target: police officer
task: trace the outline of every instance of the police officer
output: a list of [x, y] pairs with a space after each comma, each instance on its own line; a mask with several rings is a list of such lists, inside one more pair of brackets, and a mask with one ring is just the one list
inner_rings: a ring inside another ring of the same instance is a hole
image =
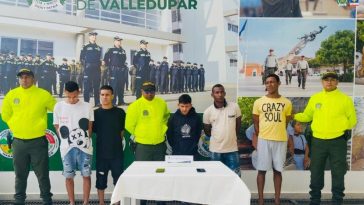
[[65, 58], [62, 59], [63, 63], [59, 66], [58, 72], [59, 74], [60, 88], [59, 93], [59, 97], [62, 98], [63, 94], [64, 87], [66, 82], [70, 81], [71, 77], [71, 72], [70, 67], [67, 62], [69, 61]]
[[24, 67], [25, 59], [26, 61], [25, 54], [22, 53], [17, 59], [17, 72]]
[[[154, 82], [152, 83], [156, 84], [156, 80], [155, 76], [156, 72], [156, 66], [153, 59], [151, 59], [149, 64], [150, 76], [149, 75], [150, 82]], [[158, 85], [157, 86], [158, 88]]]
[[192, 72], [191, 63], [189, 62], [187, 62], [187, 65], [185, 67], [185, 91], [187, 92], [191, 92], [192, 90]]
[[176, 61], [173, 61], [172, 65], [170, 69], [171, 77], [171, 89], [172, 93], [176, 93], [177, 91], [177, 84], [178, 82], [177, 77], [178, 69], [176, 63]]
[[306, 56], [302, 55], [300, 60], [297, 63], [297, 70], [301, 71], [300, 72], [300, 78], [298, 87], [300, 87], [300, 83], [302, 85], [302, 89], [305, 89], [306, 82], [308, 70], [309, 69], [309, 65], [307, 61], [306, 62], [305, 57]]
[[133, 64], [136, 68], [136, 77], [135, 90], [135, 94], [137, 99], [141, 97], [141, 89], [143, 82], [147, 80], [149, 76], [149, 74], [148, 69], [149, 71], [150, 54], [148, 50], [147, 49], [148, 42], [144, 41], [146, 40], [141, 40], [140, 43], [140, 49], [139, 51], [135, 53], [135, 55], [133, 59]]
[[80, 62], [76, 62], [76, 76], [77, 82], [80, 88], [81, 92], [83, 92], [83, 67]]
[[278, 69], [278, 60], [275, 54], [274, 53], [274, 49], [270, 48], [272, 49], [269, 49], [269, 56], [268, 54], [265, 60], [264, 67], [265, 67], [264, 74], [265, 72], [265, 77], [269, 75], [270, 74], [274, 74]]
[[27, 68], [33, 72], [34, 74], [35, 70], [34, 67], [33, 58], [32, 54], [29, 53], [26, 57], [26, 59], [24, 61], [23, 65], [24, 65], [23, 67]]
[[74, 59], [73, 58], [70, 64], [69, 63], [70, 72], [71, 78], [70, 76], [71, 81], [76, 82], [77, 82], [77, 74], [76, 63]]
[[38, 76], [38, 71], [39, 73], [38, 69], [39, 70], [42, 63], [40, 57], [40, 56], [38, 53], [35, 57], [33, 64], [34, 70], [35, 77], [36, 76]]
[[161, 92], [161, 74], [160, 65], [160, 61], [157, 61], [157, 63], [155, 69], [155, 73], [154, 80], [155, 78], [156, 91]]
[[178, 79], [180, 79], [178, 85], [179, 83], [178, 90], [179, 93], [184, 92], [185, 80], [185, 71], [183, 63], [184, 65], [184, 61], [179, 61], [178, 70]]
[[193, 92], [197, 92], [198, 90], [198, 86], [199, 82], [198, 79], [199, 75], [199, 71], [197, 67], [197, 63], [195, 63], [193, 64], [192, 73], [192, 90]]
[[51, 84], [51, 86], [53, 90], [53, 94], [56, 95], [57, 95], [57, 73], [58, 67], [55, 63], [55, 59], [53, 55], [51, 58], [52, 66], [50, 68], [49, 76], [49, 80]]
[[109, 84], [108, 79], [109, 81], [109, 71], [105, 63], [105, 60], [104, 62], [102, 59], [100, 68], [101, 72], [101, 85], [107, 85]]
[[133, 65], [132, 64], [129, 70], [130, 79], [131, 83], [130, 81], [130, 87], [132, 95], [135, 95], [135, 89], [136, 73], [136, 67]]
[[129, 69], [128, 64], [129, 63], [125, 62], [124, 67], [124, 77], [125, 87], [124, 87], [127, 92], [129, 89], [128, 90], [129, 86]]
[[100, 67], [101, 63], [100, 58], [101, 60], [101, 47], [96, 44], [96, 40], [97, 32], [89, 32], [89, 43], [82, 48], [80, 55], [80, 60], [83, 67], [83, 73], [84, 95], [84, 101], [89, 103], [90, 99], [90, 93], [93, 92], [95, 106], [99, 104], [99, 91], [101, 76], [101, 72]]
[[3, 75], [4, 83], [4, 94], [5, 94], [11, 89], [15, 88], [16, 86], [17, 65], [17, 63], [14, 52], [10, 52], [9, 55], [9, 57], [5, 60], [4, 65], [4, 77]]
[[46, 56], [46, 60], [42, 63], [38, 71], [38, 87], [42, 88], [46, 90], [50, 93], [52, 94], [52, 83], [50, 77], [51, 70], [55, 68], [51, 59], [52, 58], [50, 53], [49, 52]]
[[169, 84], [168, 78], [169, 66], [167, 61], [167, 57], [164, 56], [163, 59], [163, 61], [160, 66], [160, 72], [161, 80], [160, 78], [161, 86], [161, 91], [160, 89], [161, 94], [166, 94], [168, 91], [168, 82]]
[[114, 97], [113, 102], [115, 105], [117, 100], [118, 101], [117, 105], [125, 105], [124, 98], [125, 75], [124, 75], [126, 56], [125, 50], [121, 47], [121, 43], [123, 39], [115, 35], [114, 40], [114, 46], [113, 48], [109, 48], [104, 57], [104, 61], [109, 71], [109, 80], [110, 86], [114, 88], [115, 92], [115, 99]]
[[203, 92], [204, 91], [205, 83], [205, 70], [202, 63], [201, 65], [200, 63], [199, 74], [199, 88], [200, 92]]

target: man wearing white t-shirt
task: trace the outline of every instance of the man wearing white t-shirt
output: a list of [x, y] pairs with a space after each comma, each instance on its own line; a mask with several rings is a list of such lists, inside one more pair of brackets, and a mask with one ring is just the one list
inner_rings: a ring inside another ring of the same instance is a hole
[[79, 88], [78, 84], [72, 81], [70, 81], [65, 84], [65, 90], [66, 100], [58, 103], [55, 105], [53, 123], [58, 134], [61, 140], [60, 150], [62, 159], [63, 169], [63, 174], [66, 179], [66, 187], [69, 199], [71, 205], [75, 205], [74, 188], [74, 178], [76, 170], [79, 169], [83, 178], [83, 204], [86, 205], [89, 203], [89, 199], [91, 184], [91, 170], [92, 154], [93, 150], [91, 137], [92, 131], [92, 123], [94, 120], [94, 116], [92, 108], [90, 104], [79, 100]]
[[211, 160], [220, 161], [240, 176], [240, 170], [239, 157], [237, 143], [237, 136], [239, 132], [241, 124], [241, 112], [239, 107], [236, 103], [232, 102], [227, 102], [225, 98], [226, 93], [224, 88], [222, 84], [217, 84], [212, 87], [212, 91], [211, 95], [214, 99], [214, 103], [205, 110], [203, 116], [204, 131], [207, 136], [211, 136], [209, 148], [212, 154], [211, 156]]

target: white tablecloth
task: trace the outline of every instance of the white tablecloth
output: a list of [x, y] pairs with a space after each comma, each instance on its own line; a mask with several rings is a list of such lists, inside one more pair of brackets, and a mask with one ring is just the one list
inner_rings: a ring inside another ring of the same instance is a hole
[[[124, 198], [144, 199], [149, 200], [172, 201], [174, 200], [194, 203], [214, 205], [250, 205], [251, 194], [248, 188], [236, 174], [220, 162], [216, 161], [204, 161], [200, 162], [172, 164], [164, 162], [141, 162], [139, 161], [132, 164], [120, 177], [116, 185], [111, 198], [111, 204], [120, 201], [122, 203]], [[165, 173], [156, 173], [156, 168], [165, 168]], [[198, 173], [195, 168], [203, 168], [207, 171], [204, 173]]]

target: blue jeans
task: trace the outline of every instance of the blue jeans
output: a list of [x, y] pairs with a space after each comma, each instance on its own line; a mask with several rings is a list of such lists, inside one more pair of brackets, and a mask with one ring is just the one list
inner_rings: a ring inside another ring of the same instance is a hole
[[240, 166], [239, 159], [239, 155], [237, 151], [236, 152], [220, 153], [211, 152], [211, 160], [214, 161], [220, 161], [233, 171], [238, 175], [241, 176]]
[[63, 175], [67, 178], [73, 178], [75, 175], [77, 168], [81, 173], [82, 177], [87, 177], [91, 175], [91, 171], [92, 155], [90, 155], [86, 153], [75, 147], [74, 147], [70, 150], [69, 150], [62, 160], [63, 166]]
[[302, 154], [294, 154], [294, 156], [293, 156], [296, 166], [296, 170], [304, 170], [304, 155]]

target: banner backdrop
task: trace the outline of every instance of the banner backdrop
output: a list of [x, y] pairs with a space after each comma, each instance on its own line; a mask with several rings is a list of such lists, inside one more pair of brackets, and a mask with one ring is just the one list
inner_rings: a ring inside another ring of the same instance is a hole
[[[61, 158], [59, 149], [60, 141], [52, 124], [53, 120], [53, 114], [48, 112], [48, 125], [47, 132], [46, 136], [49, 143], [48, 149], [49, 151], [49, 167], [51, 171], [59, 171], [63, 170]], [[8, 139], [9, 134], [9, 130], [6, 124], [1, 119], [0, 122], [0, 171], [13, 171], [12, 158], [12, 150], [8, 148], [9, 137]], [[124, 168], [130, 165], [134, 159], [134, 155], [133, 155], [129, 145], [130, 134], [127, 132], [125, 132], [124, 137]], [[93, 146], [95, 147], [96, 140], [95, 137], [96, 137], [93, 133], [92, 138]], [[95, 157], [93, 157], [93, 169], [95, 169]], [[95, 156], [95, 148], [93, 156]]]

